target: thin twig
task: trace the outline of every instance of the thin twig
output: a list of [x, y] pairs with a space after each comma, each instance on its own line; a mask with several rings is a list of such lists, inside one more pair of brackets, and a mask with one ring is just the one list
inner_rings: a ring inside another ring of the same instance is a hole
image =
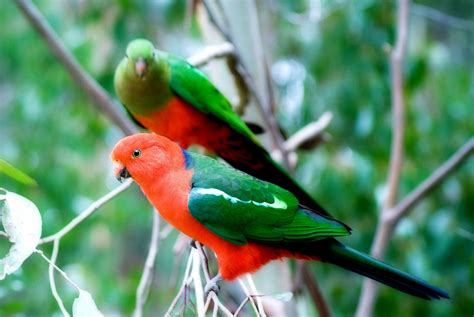
[[324, 112], [317, 120], [308, 124], [299, 130], [286, 140], [283, 145], [285, 150], [289, 152], [297, 150], [301, 145], [320, 136], [330, 123], [333, 116], [331, 112]]
[[199, 317], [205, 317], [204, 304], [204, 292], [200, 273], [201, 263], [201, 258], [197, 249], [192, 248], [190, 257], [192, 257], [193, 261], [191, 273], [193, 278], [194, 286], [196, 301], [196, 307]]
[[415, 205], [428, 194], [438, 185], [451, 173], [459, 167], [470, 155], [474, 154], [474, 137], [472, 137], [460, 148], [445, 162], [440, 166], [425, 180], [393, 208], [388, 213], [388, 218], [394, 218], [389, 220], [396, 223], [410, 211], [413, 207]]
[[234, 313], [234, 316], [238, 316], [238, 315], [240, 312], [245, 306], [248, 301], [249, 301], [250, 297], [246, 296], [239, 306], [238, 307]]
[[250, 288], [251, 292], [253, 292], [252, 297], [254, 297], [256, 301], [258, 309], [261, 315], [262, 316], [266, 316], [266, 314], [263, 307], [262, 298], [256, 287], [255, 282], [254, 282], [252, 277], [250, 274], [246, 274], [246, 278]]
[[177, 294], [170, 305], [166, 313], [165, 312], [165, 316], [171, 316], [171, 313], [174, 309], [182, 293], [183, 293], [189, 278], [190, 278], [191, 268], [192, 262], [192, 258], [190, 255], [187, 262], [182, 284]]
[[330, 308], [328, 304], [322, 295], [322, 293], [318, 283], [309, 269], [308, 265], [306, 263], [302, 263], [301, 268], [301, 273], [303, 281], [307, 281], [306, 284], [313, 301], [315, 303], [320, 317], [328, 317], [332, 316]]
[[206, 282], [206, 283], [210, 281], [210, 274], [209, 270], [208, 259], [203, 247], [200, 242], [196, 241], [195, 242], [196, 248], [198, 249], [200, 257], [202, 262], [202, 266]]
[[[66, 272], [65, 272], [61, 269], [45, 255], [43, 251], [38, 249], [35, 249], [34, 252], [38, 254], [47, 262], [57, 270], [65, 280], [71, 284], [77, 291], [81, 291], [81, 289], [74, 281], [70, 279]], [[58, 244], [60, 240], [54, 240], [57, 241], [58, 241]]]
[[260, 111], [265, 124], [269, 129], [275, 147], [280, 147], [284, 140], [277, 125], [275, 125], [274, 117], [266, 106], [260, 94], [256, 91], [254, 81], [249, 72], [243, 63], [242, 55], [236, 46], [232, 36], [228, 30], [223, 26], [218, 21], [208, 3], [208, 1], [204, 0], [203, 3], [205, 7], [208, 14], [210, 20], [224, 37], [226, 40], [234, 45], [234, 55], [239, 63], [239, 67], [236, 68], [240, 72], [241, 76], [245, 82], [247, 87], [253, 96]]
[[160, 217], [157, 211], [154, 209], [153, 216], [153, 221], [151, 237], [150, 245], [144, 267], [143, 271], [136, 293], [136, 302], [135, 309], [133, 313], [133, 317], [141, 317], [143, 313], [143, 308], [145, 304], [149, 294], [150, 288], [151, 283], [153, 279], [153, 274], [155, 266], [156, 258], [158, 252], [160, 232]]
[[220, 301], [217, 296], [214, 292], [210, 292], [210, 295], [212, 299], [214, 302], [225, 315], [229, 317], [232, 317], [233, 315], [228, 308], [223, 305]]
[[228, 42], [224, 42], [219, 44], [206, 46], [203, 50], [196, 54], [188, 58], [187, 61], [191, 64], [196, 67], [201, 67], [205, 65], [209, 62], [214, 59], [225, 57], [233, 54], [234, 48], [232, 44]]
[[73, 80], [91, 99], [98, 108], [102, 111], [115, 123], [120, 127], [125, 134], [132, 134], [139, 131], [124, 114], [117, 109], [121, 108], [110, 98], [108, 94], [81, 66], [77, 60], [64, 45], [56, 33], [48, 23], [42, 14], [32, 2], [28, 0], [17, 0], [15, 3], [32, 25], [43, 38], [56, 57], [61, 62], [68, 72]]
[[[387, 222], [385, 215], [388, 211], [396, 202], [399, 187], [401, 170], [403, 156], [404, 116], [404, 110], [405, 104], [403, 94], [403, 78], [402, 76], [403, 64], [408, 38], [409, 6], [409, 0], [399, 0], [398, 4], [397, 19], [396, 23], [397, 29], [397, 34], [395, 46], [390, 55], [392, 95], [392, 127], [393, 131], [390, 162], [388, 177], [388, 190], [380, 215], [375, 237], [371, 249], [371, 254], [376, 258], [382, 258], [391, 235], [392, 231], [392, 223]], [[365, 279], [363, 285], [356, 313], [357, 317], [365, 317], [372, 316], [375, 302], [378, 292], [378, 286], [373, 280]]]
[[133, 179], [128, 179], [122, 184], [110, 192], [91, 204], [89, 207], [72, 220], [58, 232], [50, 236], [43, 238], [39, 241], [39, 244], [47, 243], [61, 238], [72, 230], [82, 222], [90, 216], [102, 206], [129, 187], [133, 183]]
[[467, 20], [452, 16], [441, 11], [435, 9], [431, 7], [415, 3], [413, 3], [410, 8], [412, 13], [425, 17], [437, 23], [446, 25], [446, 26], [454, 28], [461, 30], [472, 32], [474, 31], [474, 22], [471, 20]]
[[239, 285], [240, 285], [246, 296], [248, 298], [251, 305], [255, 312], [256, 312], [257, 316], [260, 316], [260, 313], [259, 308], [258, 308], [252, 295], [241, 278], [238, 278]]
[[[62, 312], [64, 317], [69, 317], [70, 315], [64, 306], [64, 304], [57, 290], [54, 275], [55, 262], [57, 258], [59, 247], [59, 240], [54, 240], [53, 249], [50, 262], [49, 260], [49, 268], [48, 270], [50, 286], [53, 297], [55, 298], [61, 311]], [[43, 256], [46, 260], [48, 258], [41, 252], [38, 253]]]

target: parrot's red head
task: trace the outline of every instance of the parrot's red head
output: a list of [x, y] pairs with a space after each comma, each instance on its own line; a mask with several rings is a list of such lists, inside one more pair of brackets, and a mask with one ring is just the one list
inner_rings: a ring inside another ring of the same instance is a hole
[[183, 168], [185, 158], [179, 145], [164, 137], [151, 133], [140, 133], [123, 138], [117, 143], [112, 151], [111, 156], [114, 166], [114, 173], [118, 180], [122, 181], [125, 178], [131, 177], [140, 184], [146, 183], [152, 179], [162, 176], [166, 173], [177, 168]]

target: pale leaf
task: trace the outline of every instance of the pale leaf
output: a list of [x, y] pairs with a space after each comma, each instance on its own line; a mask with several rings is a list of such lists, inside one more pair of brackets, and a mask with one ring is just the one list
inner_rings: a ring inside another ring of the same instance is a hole
[[74, 300], [73, 307], [73, 317], [103, 317], [103, 315], [98, 309], [90, 293], [83, 290], [79, 290], [79, 296]]
[[0, 214], [4, 229], [9, 239], [12, 244], [6, 256], [0, 259], [0, 280], [5, 278], [5, 276], [12, 273], [18, 269], [22, 264], [34, 251], [41, 237], [42, 223], [41, 217], [37, 207], [31, 201], [20, 195], [0, 189]]

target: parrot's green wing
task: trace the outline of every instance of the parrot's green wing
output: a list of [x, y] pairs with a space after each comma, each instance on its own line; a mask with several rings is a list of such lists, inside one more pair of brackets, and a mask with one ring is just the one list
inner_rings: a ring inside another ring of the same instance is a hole
[[207, 157], [185, 152], [188, 158], [188, 168], [193, 168], [192, 188], [189, 196], [188, 205], [191, 215], [213, 232], [229, 242], [239, 245], [246, 244], [249, 240], [265, 243], [312, 241], [349, 234], [347, 227], [338, 221], [318, 215], [299, 206], [296, 198], [289, 192], [273, 184], [259, 180], [249, 175]]
[[258, 145], [261, 145], [250, 129], [232, 109], [231, 105], [227, 99], [209, 80], [205, 74], [185, 61], [170, 54], [167, 54], [167, 58], [170, 68], [170, 88], [176, 95], [184, 100], [203, 113], [216, 117], [231, 127], [235, 131], [251, 140]]

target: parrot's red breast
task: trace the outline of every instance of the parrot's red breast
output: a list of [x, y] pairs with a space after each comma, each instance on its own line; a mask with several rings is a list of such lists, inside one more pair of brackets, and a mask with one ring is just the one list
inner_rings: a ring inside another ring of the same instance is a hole
[[226, 159], [232, 157], [232, 161], [245, 161], [247, 165], [251, 165], [256, 169], [260, 169], [264, 163], [260, 160], [252, 160], [254, 155], [245, 142], [243, 138], [230, 128], [211, 115], [203, 113], [187, 103], [187, 102], [178, 97], [173, 97], [165, 106], [154, 112], [146, 115], [133, 115], [141, 124], [157, 134], [162, 135], [180, 144], [183, 148], [187, 148], [193, 144], [197, 144], [209, 150], [213, 151], [220, 156]]

